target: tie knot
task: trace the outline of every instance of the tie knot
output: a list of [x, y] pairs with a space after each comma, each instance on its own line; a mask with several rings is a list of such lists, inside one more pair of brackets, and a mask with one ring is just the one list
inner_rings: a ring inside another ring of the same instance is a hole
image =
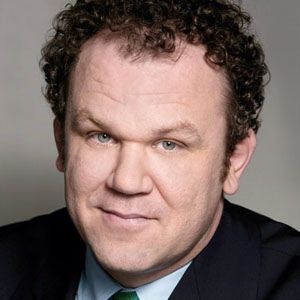
[[113, 295], [111, 299], [114, 300], [139, 300], [139, 299], [136, 292], [134, 291], [129, 291], [127, 292], [123, 291], [119, 291]]

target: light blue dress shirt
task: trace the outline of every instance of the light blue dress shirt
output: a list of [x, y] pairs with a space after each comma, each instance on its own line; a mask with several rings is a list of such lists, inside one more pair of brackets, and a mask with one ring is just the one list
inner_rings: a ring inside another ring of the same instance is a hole
[[[85, 264], [85, 268], [82, 272], [77, 293], [76, 300], [107, 300], [115, 293], [121, 289], [124, 290], [130, 290], [125, 288], [111, 278], [99, 265], [96, 261], [89, 247], [87, 247]], [[135, 290], [140, 300], [167, 300], [189, 266], [191, 262], [177, 270], [155, 281], [136, 288]]]

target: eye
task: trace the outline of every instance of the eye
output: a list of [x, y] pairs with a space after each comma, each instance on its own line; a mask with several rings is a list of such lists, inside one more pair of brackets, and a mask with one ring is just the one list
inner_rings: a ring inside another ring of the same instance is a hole
[[164, 150], [170, 151], [174, 150], [177, 146], [178, 145], [174, 142], [170, 141], [162, 141], [161, 144]]
[[96, 135], [94, 136], [98, 143], [99, 142], [103, 144], [110, 142], [112, 139], [112, 138], [109, 134], [105, 133], [96, 133], [98, 134], [94, 134]]

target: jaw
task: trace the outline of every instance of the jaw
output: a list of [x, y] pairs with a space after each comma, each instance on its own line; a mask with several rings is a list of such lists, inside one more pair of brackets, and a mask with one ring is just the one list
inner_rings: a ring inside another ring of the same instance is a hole
[[160, 250], [161, 247], [168, 247], [169, 244], [166, 240], [166, 244], [156, 248], [155, 237], [150, 242], [142, 233], [140, 238], [120, 240], [112, 240], [110, 236], [106, 236], [107, 240], [100, 242], [95, 237], [98, 233], [89, 233], [90, 237], [90, 243], [88, 243], [93, 252], [96, 259], [107, 273], [123, 286], [130, 288], [135, 288], [163, 277], [185, 265], [196, 257], [207, 245], [213, 236], [220, 221], [223, 210], [223, 200], [217, 207], [215, 213], [214, 221], [202, 237], [200, 241], [187, 250], [172, 249], [178, 254], [174, 256], [171, 249], [162, 253]]

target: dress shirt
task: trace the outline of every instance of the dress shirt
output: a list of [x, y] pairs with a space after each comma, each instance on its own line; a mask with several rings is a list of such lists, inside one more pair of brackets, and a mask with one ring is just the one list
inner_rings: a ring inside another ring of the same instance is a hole
[[[85, 267], [82, 272], [77, 293], [76, 300], [106, 300], [119, 290], [130, 291], [112, 279], [101, 267], [96, 261], [89, 247], [87, 247], [85, 262]], [[191, 262], [177, 270], [157, 280], [134, 289], [136, 292], [140, 300], [167, 300], [187, 269]]]

